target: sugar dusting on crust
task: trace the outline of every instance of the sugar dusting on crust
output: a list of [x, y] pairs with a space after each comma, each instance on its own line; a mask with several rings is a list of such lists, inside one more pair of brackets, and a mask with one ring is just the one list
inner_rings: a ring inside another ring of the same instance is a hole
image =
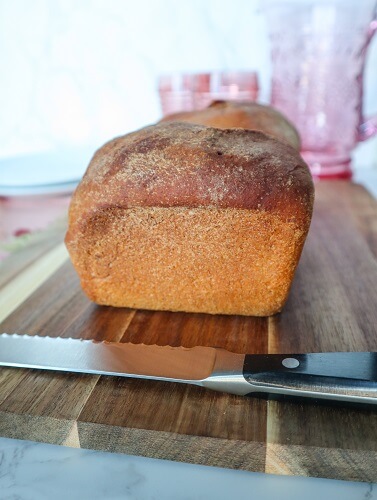
[[184, 123], [168, 123], [149, 127], [112, 141], [101, 148], [95, 155], [73, 199], [72, 212], [81, 215], [106, 206], [123, 206], [127, 208], [138, 206], [175, 206], [198, 207], [208, 206], [227, 208], [263, 208], [269, 211], [279, 210], [281, 216], [303, 218], [311, 211], [313, 199], [313, 184], [307, 167], [297, 152], [292, 148], [260, 132], [240, 129], [229, 129], [223, 130]]

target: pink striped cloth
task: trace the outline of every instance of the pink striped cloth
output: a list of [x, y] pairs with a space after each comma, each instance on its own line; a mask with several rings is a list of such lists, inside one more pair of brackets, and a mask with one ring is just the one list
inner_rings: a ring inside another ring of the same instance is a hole
[[63, 196], [48, 196], [0, 197], [0, 260], [4, 258], [19, 247], [18, 241], [23, 247], [27, 239], [25, 236], [43, 231], [56, 221], [63, 218], [67, 215], [70, 200], [70, 196], [65, 195]]

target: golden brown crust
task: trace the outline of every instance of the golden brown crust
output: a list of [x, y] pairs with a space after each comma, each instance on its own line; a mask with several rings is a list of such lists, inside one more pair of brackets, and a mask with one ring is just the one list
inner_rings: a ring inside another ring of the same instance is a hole
[[273, 211], [278, 211], [282, 219], [302, 221], [307, 218], [312, 202], [313, 183], [307, 165], [293, 148], [261, 132], [237, 129], [218, 129], [185, 123], [176, 122], [154, 125], [111, 141], [97, 151], [73, 198], [71, 210], [75, 217], [82, 217], [84, 212], [93, 211], [110, 206], [129, 208], [138, 206], [243, 208]]
[[181, 121], [209, 126], [217, 128], [242, 128], [252, 130], [258, 130], [268, 134], [277, 139], [287, 143], [297, 150], [300, 150], [300, 137], [294, 125], [289, 121], [277, 110], [269, 106], [247, 101], [214, 101], [210, 106], [202, 110], [176, 113], [163, 118], [161, 122]]
[[118, 306], [229, 314], [268, 315], [279, 311], [285, 302], [310, 223], [313, 203], [313, 185], [308, 168], [294, 149], [260, 132], [244, 130], [223, 130], [182, 123], [169, 123], [152, 126], [112, 141], [101, 148], [94, 156], [84, 177], [72, 199], [66, 243], [73, 262], [80, 276], [84, 291], [97, 303]]

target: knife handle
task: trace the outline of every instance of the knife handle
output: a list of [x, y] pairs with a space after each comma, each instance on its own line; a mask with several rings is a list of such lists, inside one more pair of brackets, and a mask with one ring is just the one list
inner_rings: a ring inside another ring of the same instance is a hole
[[258, 393], [292, 397], [302, 397], [343, 402], [377, 404], [377, 353], [364, 352], [362, 353], [321, 353], [289, 355], [280, 354], [272, 355], [246, 355], [243, 370], [244, 379], [251, 385], [252, 390], [246, 395], [254, 395]]

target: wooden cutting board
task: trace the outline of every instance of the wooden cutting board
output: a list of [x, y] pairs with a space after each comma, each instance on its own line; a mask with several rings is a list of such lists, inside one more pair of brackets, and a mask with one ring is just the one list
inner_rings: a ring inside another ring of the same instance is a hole
[[[377, 409], [355, 409], [318, 405], [313, 402], [295, 403], [268, 401], [217, 393], [197, 387], [176, 384], [108, 377], [0, 368], [0, 432], [2, 436], [216, 466], [279, 474], [301, 475], [377, 482]], [[310, 232], [285, 309], [281, 314], [267, 318], [141, 311], [96, 306], [83, 295], [76, 275], [62, 247], [62, 233], [50, 234], [47, 240], [10, 257], [2, 264], [0, 283], [0, 331], [45, 335], [189, 347], [197, 345], [221, 347], [239, 353], [275, 353], [377, 350], [377, 203], [361, 186], [341, 181], [317, 183], [315, 211]]]

